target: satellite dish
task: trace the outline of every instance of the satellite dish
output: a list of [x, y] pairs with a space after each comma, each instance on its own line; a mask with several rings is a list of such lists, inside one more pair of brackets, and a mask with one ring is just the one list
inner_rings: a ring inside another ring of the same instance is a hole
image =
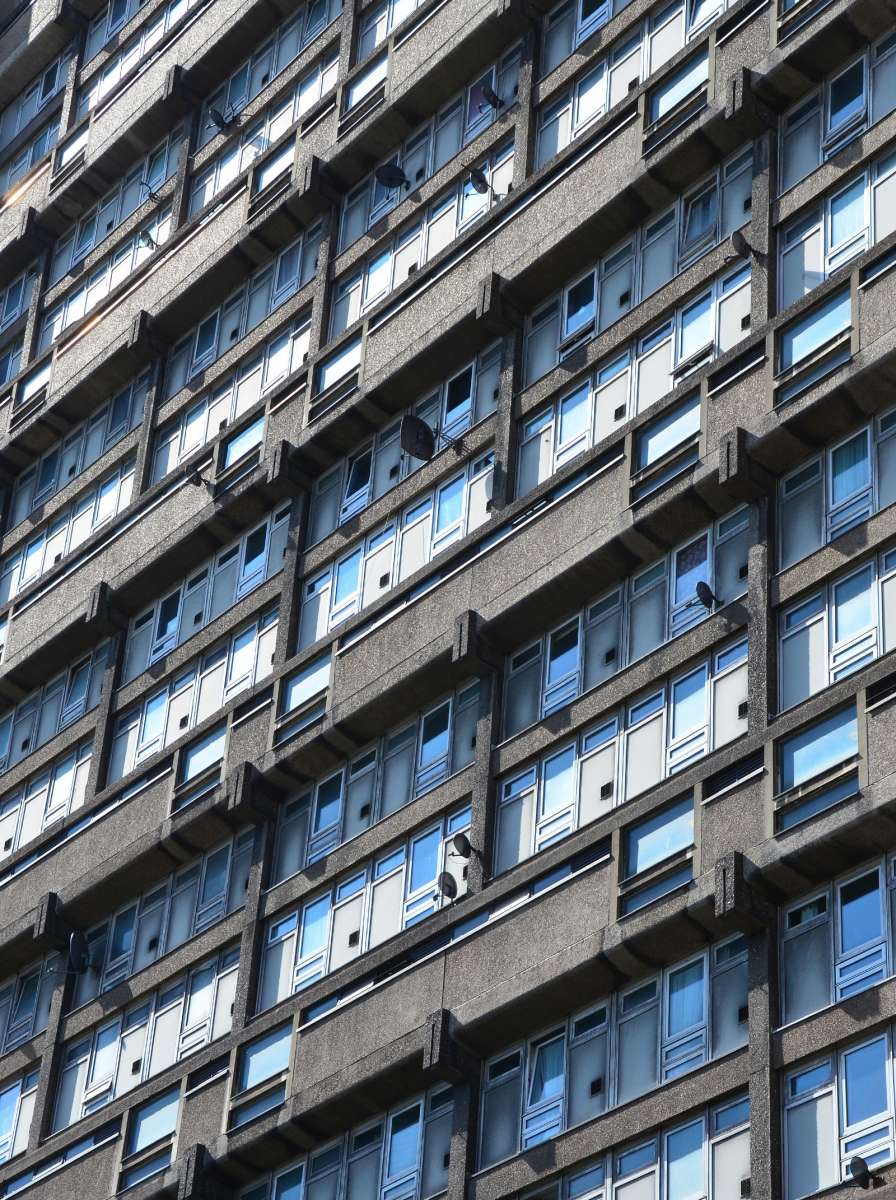
[[384, 187], [391, 189], [403, 186], [410, 187], [410, 181], [401, 167], [392, 162], [377, 167], [374, 172], [375, 180]]
[[208, 110], [209, 117], [214, 125], [221, 131], [225, 131], [230, 128], [233, 122], [232, 118], [228, 119], [218, 108], [213, 107]]
[[80, 931], [75, 931], [70, 934], [68, 949], [68, 971], [76, 975], [83, 975], [88, 969], [90, 962], [89, 948], [86, 936]]
[[444, 871], [438, 876], [437, 885], [439, 891], [444, 897], [450, 901], [454, 900], [458, 893], [458, 888], [457, 881], [451, 873]]
[[706, 582], [701, 580], [696, 583], [696, 596], [698, 600], [706, 609], [711, 611], [717, 602], [716, 598]]
[[867, 1161], [861, 1156], [857, 1155], [851, 1158], [848, 1167], [850, 1175], [856, 1184], [863, 1189], [867, 1190], [871, 1182], [870, 1170]]
[[753, 253], [753, 249], [740, 229], [735, 229], [731, 235], [731, 245], [734, 255], [741, 258], [749, 259]]
[[463, 832], [459, 832], [453, 836], [452, 844], [454, 852], [460, 857], [466, 859], [470, 859], [472, 852], [472, 847], [468, 836]]
[[429, 462], [435, 454], [435, 434], [428, 424], [419, 417], [411, 414], [407, 414], [402, 417], [400, 428], [400, 441], [401, 449], [414, 458]]
[[497, 109], [503, 106], [504, 101], [501, 98], [491, 86], [487, 83], [482, 86], [482, 94], [484, 99], [492, 108]]
[[489, 181], [481, 169], [474, 167], [469, 170], [469, 181], [474, 190], [480, 194], [487, 194], [490, 189]]

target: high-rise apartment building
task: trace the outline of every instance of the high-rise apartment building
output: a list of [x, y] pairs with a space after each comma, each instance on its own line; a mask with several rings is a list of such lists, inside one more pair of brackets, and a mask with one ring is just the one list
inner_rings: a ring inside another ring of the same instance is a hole
[[0, 1199], [251, 1200], [806, 1200], [896, 1181], [896, 547], [896, 16], [883, 0], [4, 0], [0, 35]]

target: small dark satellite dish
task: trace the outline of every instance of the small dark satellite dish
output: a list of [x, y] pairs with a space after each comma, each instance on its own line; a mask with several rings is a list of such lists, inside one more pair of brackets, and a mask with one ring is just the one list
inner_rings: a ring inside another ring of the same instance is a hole
[[458, 887], [457, 882], [453, 875], [448, 872], [442, 872], [438, 877], [437, 883], [438, 889], [443, 896], [451, 902], [456, 898], [458, 891]]
[[487, 83], [482, 86], [482, 94], [484, 99], [492, 108], [497, 109], [503, 106], [503, 101], [490, 84]]
[[469, 181], [475, 191], [480, 194], [487, 194], [490, 189], [489, 181], [481, 169], [473, 167], [469, 172]]
[[716, 598], [707, 584], [702, 580], [697, 582], [696, 587], [696, 596], [698, 600], [706, 609], [711, 611], [717, 602]]
[[400, 428], [400, 441], [401, 449], [412, 457], [425, 461], [430, 461], [435, 453], [435, 436], [433, 431], [426, 422], [416, 415], [407, 414], [402, 417]]
[[732, 233], [730, 238], [732, 251], [734, 255], [741, 258], [748, 259], [753, 255], [753, 249], [743, 233], [740, 229], [736, 229]]
[[466, 859], [470, 859], [472, 852], [472, 847], [468, 836], [463, 832], [459, 832], [452, 838], [452, 844], [454, 852], [460, 857]]
[[865, 1190], [869, 1188], [871, 1181], [871, 1176], [869, 1167], [867, 1161], [861, 1156], [856, 1155], [852, 1157], [848, 1165], [849, 1172], [854, 1182], [860, 1187]]
[[82, 975], [87, 971], [90, 961], [89, 947], [86, 936], [80, 931], [75, 931], [70, 934], [68, 949], [68, 971], [76, 975]]
[[409, 187], [410, 181], [403, 170], [395, 163], [390, 162], [377, 167], [374, 172], [377, 182], [388, 189], [394, 189], [402, 186]]

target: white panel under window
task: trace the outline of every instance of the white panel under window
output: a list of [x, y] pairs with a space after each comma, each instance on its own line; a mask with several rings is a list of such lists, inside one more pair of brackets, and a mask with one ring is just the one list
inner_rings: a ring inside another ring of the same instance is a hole
[[489, 1089], [483, 1096], [483, 1118], [481, 1159], [483, 1167], [517, 1154], [519, 1148], [520, 1130], [521, 1081], [518, 1073], [504, 1083]]
[[785, 1110], [785, 1147], [787, 1192], [788, 1200], [796, 1200], [831, 1186], [838, 1181], [837, 1142], [834, 1115], [834, 1096], [829, 1092]]
[[658, 1022], [658, 1009], [653, 1007], [641, 1014], [626, 1020], [619, 1025], [618, 1038], [618, 1058], [617, 1103], [621, 1104], [646, 1092], [657, 1084]]
[[786, 709], [801, 702], [827, 685], [827, 656], [825, 640], [825, 625], [823, 620], [818, 619], [781, 640], [779, 671], [781, 682], [781, 708]]
[[742, 1183], [750, 1179], [750, 1137], [749, 1130], [745, 1129], [734, 1135], [715, 1142], [711, 1145], [711, 1167], [712, 1195], [713, 1200], [741, 1200], [743, 1193]]

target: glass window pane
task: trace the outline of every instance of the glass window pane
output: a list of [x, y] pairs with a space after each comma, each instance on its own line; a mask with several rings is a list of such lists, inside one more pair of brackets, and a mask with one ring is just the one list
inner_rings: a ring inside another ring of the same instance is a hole
[[691, 845], [693, 841], [693, 800], [689, 798], [633, 827], [626, 833], [626, 875], [631, 876]]
[[807, 730], [783, 742], [781, 746], [780, 777], [781, 790], [792, 788], [856, 754], [858, 746], [855, 708], [851, 707], [826, 719]]
[[666, 1140], [668, 1191], [668, 1200], [689, 1200], [693, 1197], [701, 1197], [705, 1194], [703, 1145], [704, 1139], [703, 1122], [700, 1120], [668, 1134]]
[[286, 1025], [247, 1045], [242, 1052], [237, 1082], [239, 1091], [244, 1091], [280, 1073], [288, 1067], [291, 1038], [291, 1025]]
[[179, 1097], [179, 1088], [174, 1088], [137, 1109], [132, 1121], [128, 1142], [128, 1154], [134, 1154], [164, 1137], [172, 1135], [176, 1125]]
[[838, 505], [870, 484], [870, 465], [868, 449], [868, 436], [865, 430], [855, 437], [831, 451], [831, 497], [833, 505]]
[[887, 1069], [887, 1040], [882, 1038], [844, 1054], [843, 1060], [846, 1113], [846, 1126], [851, 1127], [887, 1112], [888, 1106], [886, 1073]]
[[847, 953], [882, 936], [881, 902], [879, 887], [879, 872], [875, 870], [840, 886], [840, 947], [842, 953]]

